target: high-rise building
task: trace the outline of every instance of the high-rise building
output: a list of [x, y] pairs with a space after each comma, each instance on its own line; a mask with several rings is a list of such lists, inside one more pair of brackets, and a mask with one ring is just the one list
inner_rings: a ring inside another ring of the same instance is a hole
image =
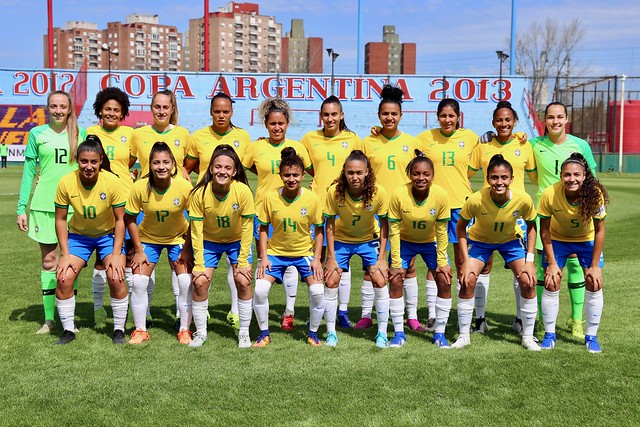
[[44, 67], [48, 68], [77, 69], [81, 67], [85, 58], [88, 60], [88, 67], [100, 69], [107, 67], [106, 52], [101, 51], [101, 47], [104, 37], [104, 32], [98, 29], [97, 24], [88, 22], [78, 21], [68, 21], [64, 29], [58, 28], [53, 28], [53, 64], [49, 64], [49, 53], [48, 36], [45, 34], [43, 38], [44, 44]]
[[282, 66], [281, 71], [285, 73], [323, 73], [323, 39], [316, 37], [304, 37], [303, 19], [291, 19], [291, 31], [286, 33], [282, 40]]
[[[216, 12], [209, 13], [209, 71], [216, 72], [280, 72], [282, 25], [277, 23], [275, 17], [259, 15], [259, 4], [230, 2]], [[189, 20], [189, 61], [187, 69], [193, 71], [201, 71], [205, 69], [204, 64], [205, 57], [204, 52], [204, 18], [198, 18]]]
[[383, 42], [370, 42], [365, 45], [365, 74], [415, 74], [416, 70], [416, 43], [399, 43], [399, 36], [395, 31], [395, 26], [383, 26]]

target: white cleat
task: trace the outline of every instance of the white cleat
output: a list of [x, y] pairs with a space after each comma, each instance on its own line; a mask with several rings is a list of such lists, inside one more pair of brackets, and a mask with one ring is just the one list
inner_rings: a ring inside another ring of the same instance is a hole
[[522, 339], [522, 346], [528, 350], [531, 351], [541, 351], [541, 348], [537, 343], [533, 336], [523, 336]]
[[190, 347], [202, 347], [205, 343], [207, 340], [207, 336], [197, 332], [195, 333], [194, 333], [192, 337], [192, 341], [187, 345]]
[[51, 320], [48, 320], [44, 322], [44, 323], [36, 332], [36, 334], [49, 334], [54, 331], [55, 326], [55, 322]]
[[241, 348], [250, 348], [252, 344], [251, 341], [250, 336], [248, 331], [240, 331], [238, 335], [238, 347]]
[[460, 334], [458, 338], [451, 346], [451, 348], [460, 349], [465, 347], [471, 344], [470, 337], [468, 334]]

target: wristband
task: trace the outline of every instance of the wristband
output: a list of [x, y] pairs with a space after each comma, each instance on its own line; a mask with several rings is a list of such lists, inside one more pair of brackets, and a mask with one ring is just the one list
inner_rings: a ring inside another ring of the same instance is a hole
[[528, 253], [527, 252], [525, 261], [528, 262], [533, 263], [534, 261], [534, 253]]

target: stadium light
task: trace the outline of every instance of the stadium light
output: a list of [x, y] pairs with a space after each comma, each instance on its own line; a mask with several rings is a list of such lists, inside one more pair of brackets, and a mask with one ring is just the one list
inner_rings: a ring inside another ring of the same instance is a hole
[[108, 86], [111, 87], [111, 55], [118, 56], [120, 51], [116, 48], [112, 49], [110, 45], [106, 43], [103, 43], [100, 50], [108, 52]]
[[334, 79], [335, 81], [334, 74], [334, 69], [335, 61], [338, 57], [340, 55], [331, 48], [327, 48], [326, 50], [328, 54], [331, 59], [331, 95], [334, 95]]
[[500, 51], [496, 51], [499, 61], [499, 101], [502, 101], [502, 91], [503, 83], [502, 85], [503, 75], [503, 62], [510, 57], [509, 56], [509, 55], [504, 53], [503, 51], [499, 50]]

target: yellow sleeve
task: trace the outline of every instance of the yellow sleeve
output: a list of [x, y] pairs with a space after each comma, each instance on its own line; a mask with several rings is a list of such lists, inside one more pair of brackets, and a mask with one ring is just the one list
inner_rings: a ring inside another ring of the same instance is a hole
[[383, 218], [388, 217], [389, 211], [389, 199], [385, 190], [381, 187], [379, 187], [378, 190], [379, 192], [378, 197], [380, 198], [380, 202], [381, 202], [377, 213], [380, 218]]
[[57, 207], [64, 208], [68, 208], [69, 204], [69, 200], [68, 193], [66, 189], [65, 181], [63, 178], [58, 185], [55, 196], [54, 203]]
[[300, 144], [301, 146], [301, 152], [297, 154], [303, 159], [303, 163], [306, 170], [308, 170], [313, 166], [308, 152], [306, 148]]
[[130, 194], [125, 206], [125, 212], [132, 216], [136, 216], [140, 213], [141, 209], [140, 204], [141, 206], [138, 188], [140, 186], [134, 186]]
[[270, 204], [270, 199], [269, 195], [265, 195], [257, 210], [256, 214], [261, 225], [266, 225], [270, 223], [269, 211], [269, 207], [268, 209], [267, 205]]
[[254, 165], [254, 161], [253, 158], [255, 149], [254, 146], [257, 142], [253, 142], [248, 146], [247, 146], [245, 151], [243, 157], [241, 158], [243, 166], [247, 169], [249, 169]]
[[549, 218], [552, 216], [552, 212], [551, 207], [549, 202], [550, 196], [550, 191], [544, 191], [540, 199], [537, 211], [538, 216], [545, 218]]
[[393, 268], [401, 268], [402, 264], [400, 256], [400, 221], [396, 220], [390, 220], [389, 223], [390, 230], [389, 231], [391, 266]]
[[194, 265], [193, 272], [205, 272], [204, 259], [203, 234], [203, 226], [204, 228], [203, 220], [199, 219], [192, 219], [190, 222], [191, 238], [194, 257]]
[[522, 147], [524, 152], [525, 149], [527, 153], [527, 161], [525, 164], [525, 172], [529, 172], [533, 171], [537, 169], [537, 165], [535, 159], [535, 158], [531, 144], [527, 141]]
[[[113, 180], [114, 191], [112, 195], [112, 207], [115, 208], [124, 207], [127, 202], [123, 189], [122, 185], [119, 185], [119, 181], [115, 175], [113, 175]], [[108, 173], [110, 172], [105, 172]]]
[[395, 194], [393, 195], [391, 199], [388, 206], [388, 218], [390, 219], [401, 220], [401, 210], [399, 197]]
[[475, 172], [479, 171], [480, 170], [482, 166], [481, 157], [482, 145], [476, 145], [476, 146], [473, 150], [468, 164], [468, 168]]
[[188, 157], [194, 159], [199, 159], [199, 155], [197, 147], [197, 140], [192, 140], [189, 146], [188, 152], [186, 153], [186, 157]]
[[[314, 221], [313, 223], [317, 226], [324, 226], [324, 218], [322, 212], [321, 205], [319, 197], [316, 196], [314, 201], [315, 205], [314, 212]], [[313, 193], [314, 195], [315, 197], [315, 193]]]
[[444, 266], [448, 264], [447, 259], [448, 236], [447, 227], [448, 222], [444, 221], [438, 221], [435, 226], [436, 235], [437, 265], [440, 266]]
[[249, 216], [245, 217], [243, 215], [242, 220], [242, 233], [240, 242], [241, 246], [240, 251], [238, 257], [238, 261], [237, 268], [244, 268], [249, 266], [248, 259], [250, 252], [251, 245], [253, 236], [253, 231], [254, 225], [253, 216]]
[[328, 217], [336, 217], [337, 211], [335, 204], [335, 188], [333, 185], [327, 192], [324, 207], [324, 215]]

